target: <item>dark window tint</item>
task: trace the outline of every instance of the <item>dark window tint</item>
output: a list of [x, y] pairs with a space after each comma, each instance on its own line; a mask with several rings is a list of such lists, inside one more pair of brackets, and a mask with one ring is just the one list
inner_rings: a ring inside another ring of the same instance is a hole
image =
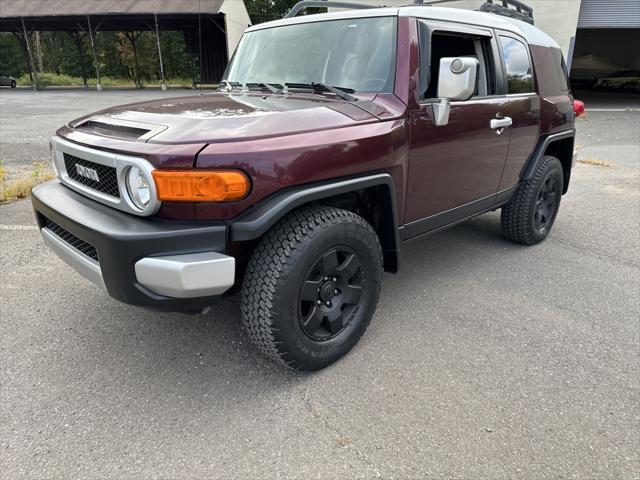
[[533, 92], [533, 82], [531, 62], [529, 56], [526, 46], [521, 42], [510, 37], [501, 36], [500, 38], [507, 75], [508, 89], [508, 94]]
[[568, 91], [568, 83], [567, 79], [568, 77], [566, 64], [561, 50], [556, 48], [552, 48], [551, 51], [554, 58], [554, 64], [556, 73], [558, 77], [558, 83], [560, 90], [564, 92]]

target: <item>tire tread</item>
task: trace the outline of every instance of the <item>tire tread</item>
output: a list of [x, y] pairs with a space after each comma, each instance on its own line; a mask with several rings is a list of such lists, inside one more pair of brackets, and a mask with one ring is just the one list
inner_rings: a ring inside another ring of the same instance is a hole
[[368, 222], [358, 215], [350, 211], [322, 205], [313, 205], [294, 210], [282, 219], [263, 236], [253, 253], [247, 267], [242, 287], [241, 298], [241, 309], [243, 325], [250, 339], [266, 356], [291, 368], [308, 371], [309, 367], [297, 361], [289, 359], [283, 344], [279, 343], [276, 338], [277, 330], [275, 323], [278, 314], [275, 308], [279, 301], [279, 293], [283, 277], [291, 266], [299, 259], [307, 242], [321, 231], [333, 225], [346, 222], [357, 224], [369, 230], [376, 240], [377, 255], [382, 263], [382, 252], [375, 232]]
[[530, 210], [535, 203], [539, 185], [543, 178], [556, 162], [560, 169], [562, 169], [560, 162], [556, 157], [550, 156], [544, 156], [536, 168], [533, 176], [528, 180], [521, 182], [509, 202], [501, 209], [501, 226], [503, 234], [508, 240], [525, 245], [531, 245], [540, 241], [534, 234], [530, 224]]

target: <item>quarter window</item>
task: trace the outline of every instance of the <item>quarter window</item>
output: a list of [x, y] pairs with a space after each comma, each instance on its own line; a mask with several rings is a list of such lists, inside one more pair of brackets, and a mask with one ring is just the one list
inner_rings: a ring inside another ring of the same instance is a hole
[[521, 42], [511, 37], [501, 36], [500, 39], [507, 76], [507, 86], [509, 94], [526, 93], [533, 92], [533, 82], [531, 62], [526, 46]]

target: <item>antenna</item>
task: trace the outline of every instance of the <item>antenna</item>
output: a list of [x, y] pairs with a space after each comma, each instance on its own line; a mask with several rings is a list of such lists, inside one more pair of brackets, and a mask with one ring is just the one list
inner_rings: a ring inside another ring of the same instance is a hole
[[199, 45], [198, 49], [199, 57], [199, 68], [200, 72], [199, 91], [199, 95], [203, 95], [202, 87], [203, 75], [202, 47], [202, 33], [201, 10], [201, 0], [198, 0], [198, 41]]

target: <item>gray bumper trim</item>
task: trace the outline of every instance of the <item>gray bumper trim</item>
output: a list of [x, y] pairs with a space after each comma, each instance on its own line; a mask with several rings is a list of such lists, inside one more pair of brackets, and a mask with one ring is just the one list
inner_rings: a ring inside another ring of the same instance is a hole
[[46, 245], [52, 250], [66, 263], [72, 267], [80, 274], [98, 286], [106, 290], [100, 266], [97, 262], [87, 257], [72, 247], [46, 227], [41, 229], [41, 234]]
[[233, 286], [235, 278], [235, 258], [215, 252], [198, 253], [158, 257], [147, 257], [135, 262], [135, 273], [138, 282], [156, 294], [176, 298], [185, 298], [220, 295]]

